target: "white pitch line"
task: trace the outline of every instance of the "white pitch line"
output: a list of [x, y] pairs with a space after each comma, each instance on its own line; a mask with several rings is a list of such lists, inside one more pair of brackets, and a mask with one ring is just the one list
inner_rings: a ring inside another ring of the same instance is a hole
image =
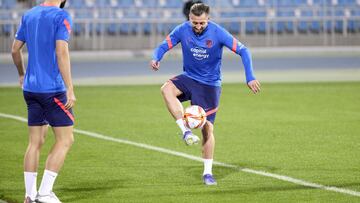
[[[327, 186], [298, 179], [287, 176], [256, 170], [247, 168], [243, 168], [238, 166], [220, 162], [214, 161], [213, 164], [224, 167], [231, 168], [244, 172], [263, 176], [285, 181], [286, 182], [290, 182], [298, 185], [330, 191], [341, 193], [353, 196], [357, 196], [360, 197], [360, 192], [353, 190], [345, 189], [332, 186]], [[163, 148], [141, 143], [126, 140], [112, 137], [92, 132], [76, 129], [74, 129], [74, 132], [80, 134], [99, 139], [130, 145], [145, 149], [159, 152], [176, 156], [181, 157], [200, 162], [204, 162], [202, 158], [184, 153], [171, 150]], [[8, 114], [0, 113], [0, 117], [7, 118], [23, 122], [27, 122], [27, 119], [22, 117], [17, 116]]]

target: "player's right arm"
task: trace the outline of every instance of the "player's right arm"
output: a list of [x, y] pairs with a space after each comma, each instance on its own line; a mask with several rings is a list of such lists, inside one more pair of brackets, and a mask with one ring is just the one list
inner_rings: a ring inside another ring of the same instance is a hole
[[170, 34], [166, 36], [166, 38], [154, 51], [152, 59], [150, 63], [150, 67], [155, 71], [159, 70], [160, 64], [161, 59], [163, 58], [164, 54], [175, 46], [179, 43], [181, 39], [180, 36], [181, 32], [180, 31], [183, 25], [183, 24], [179, 25], [170, 33]]

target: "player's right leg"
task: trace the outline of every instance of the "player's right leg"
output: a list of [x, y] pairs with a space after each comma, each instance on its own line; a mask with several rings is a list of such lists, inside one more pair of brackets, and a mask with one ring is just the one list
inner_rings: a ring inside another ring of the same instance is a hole
[[73, 132], [74, 117], [71, 110], [67, 110], [64, 106], [64, 103], [66, 103], [66, 92], [61, 92], [59, 93], [54, 93], [44, 96], [44, 105], [47, 110], [45, 115], [46, 119], [52, 127], [53, 131], [55, 135], [55, 142], [47, 158], [46, 162], [45, 169], [38, 193], [37, 201], [41, 203], [60, 203], [60, 201], [52, 191], [54, 183], [59, 172], [62, 167], [65, 160], [66, 156], [72, 145], [74, 141]]
[[161, 92], [166, 105], [168, 109], [168, 110], [175, 120], [182, 119], [184, 114], [183, 107], [181, 103], [177, 97], [183, 93], [174, 85], [172, 81], [168, 80], [161, 88]]
[[40, 186], [38, 195], [37, 200], [42, 203], [59, 203], [60, 201], [52, 191], [54, 183], [58, 173], [63, 165], [67, 154], [71, 147], [74, 141], [73, 132], [73, 126], [69, 126], [65, 127], [52, 127], [55, 135], [55, 143], [52, 148], [47, 158], [46, 163], [44, 175]]
[[55, 135], [55, 143], [52, 148], [49, 154], [48, 155], [46, 162], [46, 169], [54, 172], [58, 173], [63, 165], [64, 162], [67, 154], [71, 147], [74, 141], [73, 132], [73, 126], [67, 126], [65, 127], [54, 127], [52, 128]]
[[183, 135], [183, 139], [187, 145], [197, 144], [198, 143], [200, 139], [195, 135], [191, 132], [191, 130], [186, 127], [184, 123], [183, 118], [184, 111], [181, 102], [178, 97], [184, 94], [171, 80], [168, 80], [161, 88], [161, 92], [166, 105], [168, 110], [173, 117], [175, 119], [177, 124], [181, 130]]

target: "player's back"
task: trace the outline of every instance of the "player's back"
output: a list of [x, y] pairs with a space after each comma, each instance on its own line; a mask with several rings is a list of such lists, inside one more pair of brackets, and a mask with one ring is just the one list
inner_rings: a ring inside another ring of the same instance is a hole
[[[28, 49], [29, 56], [28, 59], [28, 64], [24, 81], [24, 90], [34, 92], [50, 92], [65, 91], [63, 80], [59, 71], [56, 56], [56, 40], [61, 39], [68, 41], [70, 30], [70, 22], [71, 20], [68, 13], [56, 6], [42, 4], [31, 9], [25, 13], [22, 19], [21, 25], [15, 38], [25, 42]], [[62, 30], [67, 30], [69, 33], [65, 34]], [[61, 26], [66, 28], [61, 29]]]
[[58, 14], [61, 10], [57, 7], [43, 6], [36, 6], [24, 14], [23, 21], [26, 31], [25, 33], [26, 41], [27, 46], [30, 53], [40, 52], [45, 49], [48, 49], [47, 52], [54, 51], [51, 49], [55, 47], [55, 19]]

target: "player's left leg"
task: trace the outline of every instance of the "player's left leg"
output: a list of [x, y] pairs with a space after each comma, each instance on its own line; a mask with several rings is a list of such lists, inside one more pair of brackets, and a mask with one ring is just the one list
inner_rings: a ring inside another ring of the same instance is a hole
[[37, 188], [36, 184], [37, 180], [37, 171], [39, 162], [40, 152], [41, 148], [45, 141], [45, 139], [48, 129], [48, 125], [44, 125], [40, 126], [29, 126], [29, 142], [24, 158], [24, 177], [26, 194], [25, 195], [25, 202], [32, 202], [35, 200], [37, 193]]
[[39, 94], [25, 91], [23, 91], [24, 98], [26, 102], [28, 111], [28, 128], [29, 142], [24, 157], [24, 180], [26, 193], [25, 196], [25, 202], [34, 202], [37, 194], [36, 182], [37, 180], [37, 171], [39, 162], [40, 152], [41, 148], [45, 141], [45, 137], [47, 133], [48, 129], [48, 124], [45, 118], [45, 112], [42, 105], [38, 100], [42, 98]]
[[212, 172], [212, 165], [214, 153], [215, 145], [215, 139], [213, 131], [214, 127], [212, 123], [208, 121], [207, 121], [202, 130], [203, 139], [202, 144], [202, 155], [204, 162], [203, 180], [205, 185], [217, 185], [216, 181], [213, 177]]
[[203, 138], [202, 145], [202, 155], [204, 163], [203, 181], [207, 185], [215, 185], [217, 184], [212, 174], [212, 167], [215, 145], [214, 128], [214, 124], [217, 110], [219, 105], [221, 91], [221, 87], [203, 85], [198, 91], [194, 92], [191, 102], [192, 104], [201, 106], [206, 111], [207, 119], [207, 123], [203, 126], [202, 131]]

